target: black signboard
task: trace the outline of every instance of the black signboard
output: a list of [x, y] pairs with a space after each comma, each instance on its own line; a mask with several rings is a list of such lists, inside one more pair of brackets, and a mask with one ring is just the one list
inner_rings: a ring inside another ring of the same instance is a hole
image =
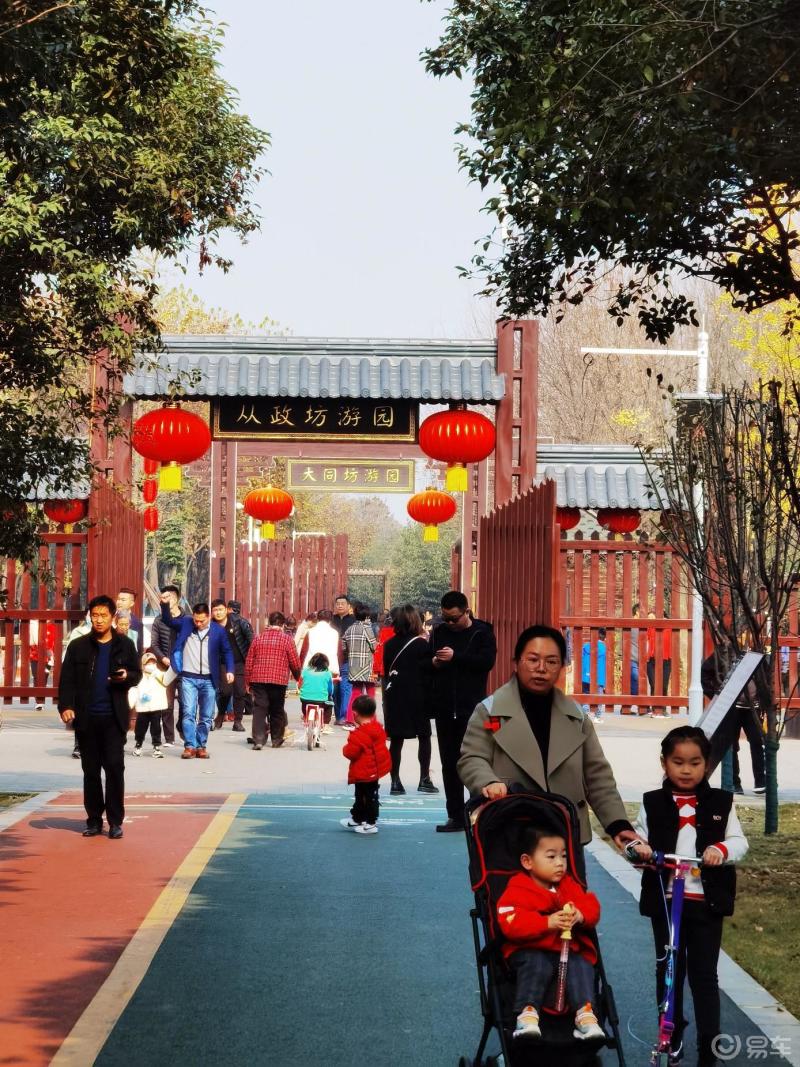
[[349, 440], [414, 442], [416, 438], [418, 404], [405, 400], [324, 399], [257, 397], [236, 398], [224, 397], [212, 402], [213, 432], [215, 438], [223, 439], [333, 441]]

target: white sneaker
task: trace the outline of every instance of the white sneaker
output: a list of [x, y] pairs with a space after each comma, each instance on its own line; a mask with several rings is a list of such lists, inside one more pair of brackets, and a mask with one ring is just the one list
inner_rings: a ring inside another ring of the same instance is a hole
[[340, 819], [340, 824], [343, 828], [356, 830], [356, 829], [360, 828], [362, 824], [354, 821], [351, 817]]
[[356, 833], [365, 834], [376, 834], [379, 832], [376, 824], [363, 823], [354, 828]]
[[596, 1016], [590, 1004], [586, 1003], [576, 1014], [575, 1019], [575, 1028], [572, 1035], [577, 1039], [581, 1040], [594, 1039], [601, 1039], [605, 1038], [605, 1033], [599, 1024]]
[[333, 732], [332, 728], [329, 724], [325, 724], [322, 729], [321, 733], [324, 735], [329, 735]]
[[139, 758], [142, 754], [142, 745], [136, 745], [133, 749], [133, 755]]
[[164, 759], [164, 754], [162, 751], [160, 746], [154, 746], [152, 754], [153, 758]]
[[517, 1017], [516, 1024], [513, 1034], [514, 1038], [522, 1036], [536, 1038], [541, 1038], [541, 1032], [539, 1024], [539, 1016], [537, 1010], [531, 1005], [527, 1005]]

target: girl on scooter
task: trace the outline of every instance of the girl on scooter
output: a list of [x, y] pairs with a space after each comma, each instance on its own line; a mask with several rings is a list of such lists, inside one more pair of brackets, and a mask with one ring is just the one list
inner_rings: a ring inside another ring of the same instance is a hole
[[[640, 860], [649, 861], [663, 853], [698, 858], [702, 865], [686, 871], [684, 901], [671, 970], [674, 986], [670, 1064], [679, 1064], [683, 1055], [683, 984], [688, 974], [697, 1026], [698, 1067], [716, 1065], [715, 1041], [720, 1031], [720, 1002], [717, 967], [721, 944], [723, 916], [733, 914], [736, 883], [735, 863], [746, 854], [748, 845], [735, 810], [732, 794], [710, 786], [707, 780], [711, 742], [698, 727], [682, 726], [670, 731], [661, 743], [661, 763], [665, 776], [661, 789], [646, 793], [634, 828], [643, 840], [630, 847]], [[676, 873], [663, 863], [643, 869], [639, 912], [651, 918], [655, 944], [658, 1007], [663, 1007], [669, 958], [672, 884]]]

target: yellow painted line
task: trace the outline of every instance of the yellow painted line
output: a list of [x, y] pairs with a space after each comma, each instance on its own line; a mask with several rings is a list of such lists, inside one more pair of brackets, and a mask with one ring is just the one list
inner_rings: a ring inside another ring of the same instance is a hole
[[147, 972], [158, 949], [184, 905], [195, 884], [227, 833], [245, 799], [247, 794], [231, 794], [227, 799], [160, 895], [121, 955], [115, 966], [51, 1061], [52, 1065], [75, 1065], [81, 1067], [94, 1063], [110, 1034]]

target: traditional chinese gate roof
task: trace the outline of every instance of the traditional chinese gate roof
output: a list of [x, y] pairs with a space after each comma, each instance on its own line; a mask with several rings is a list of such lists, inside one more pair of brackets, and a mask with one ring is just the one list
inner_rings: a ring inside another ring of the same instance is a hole
[[126, 393], [140, 399], [168, 396], [169, 384], [182, 376], [186, 395], [200, 399], [229, 396], [262, 397], [409, 399], [433, 403], [463, 400], [475, 404], [500, 402], [504, 394], [504, 377], [496, 372], [496, 341], [323, 339], [257, 336], [180, 336], [164, 336], [166, 348], [156, 363], [143, 354], [134, 373], [125, 377]]
[[559, 444], [543, 445], [539, 443], [537, 451], [537, 482], [549, 479], [556, 483], [557, 506], [586, 509], [605, 508], [635, 508], [643, 510], [659, 510], [670, 505], [661, 502], [650, 481], [647, 470], [637, 449], [618, 445], [571, 445]]

